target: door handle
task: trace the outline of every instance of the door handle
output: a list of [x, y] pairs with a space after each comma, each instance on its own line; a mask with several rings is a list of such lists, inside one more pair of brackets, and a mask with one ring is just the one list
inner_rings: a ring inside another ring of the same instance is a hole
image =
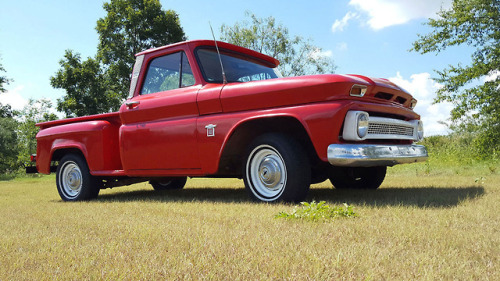
[[140, 101], [130, 101], [125, 103], [128, 108], [131, 109], [139, 105], [140, 103]]

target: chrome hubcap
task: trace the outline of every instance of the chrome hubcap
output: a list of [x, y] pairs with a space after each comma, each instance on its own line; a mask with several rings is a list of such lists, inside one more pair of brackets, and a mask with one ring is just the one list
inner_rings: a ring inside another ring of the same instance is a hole
[[262, 145], [255, 148], [251, 153], [248, 159], [247, 166], [247, 179], [251, 190], [257, 198], [263, 201], [270, 201], [274, 200], [281, 195], [284, 190], [287, 178], [286, 175], [286, 166], [280, 154], [274, 147], [267, 145]]
[[82, 175], [81, 171], [79, 167], [76, 163], [72, 162], [66, 162], [62, 168], [62, 171], [60, 181], [60, 185], [62, 186], [63, 190], [68, 197], [76, 197], [80, 193], [82, 186]]
[[263, 184], [268, 188], [272, 190], [276, 188], [279, 183], [281, 179], [281, 172], [279, 164], [278, 159], [275, 159], [274, 155], [270, 155], [265, 157], [262, 161], [260, 165], [259, 172], [260, 179]]

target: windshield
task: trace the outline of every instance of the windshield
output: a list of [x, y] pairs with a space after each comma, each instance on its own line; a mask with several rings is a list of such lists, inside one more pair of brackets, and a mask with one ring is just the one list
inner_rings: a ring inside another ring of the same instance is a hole
[[[276, 68], [272, 68], [267, 66], [262, 62], [254, 58], [245, 56], [241, 54], [229, 52], [221, 50], [221, 58], [226, 76], [227, 82], [245, 82], [263, 80], [282, 77]], [[216, 48], [198, 48], [196, 53], [202, 73], [206, 81], [212, 83], [223, 83], [222, 72]]]

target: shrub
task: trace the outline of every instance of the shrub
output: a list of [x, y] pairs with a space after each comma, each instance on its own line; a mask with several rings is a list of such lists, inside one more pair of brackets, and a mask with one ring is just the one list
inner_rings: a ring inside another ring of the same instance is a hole
[[318, 202], [312, 201], [311, 203], [303, 202], [301, 204], [301, 208], [295, 208], [290, 214], [285, 212], [281, 212], [275, 216], [276, 218], [295, 219], [311, 221], [324, 221], [335, 218], [342, 217], [356, 217], [357, 215], [353, 210], [352, 206], [345, 203], [343, 207], [331, 207], [324, 201]]

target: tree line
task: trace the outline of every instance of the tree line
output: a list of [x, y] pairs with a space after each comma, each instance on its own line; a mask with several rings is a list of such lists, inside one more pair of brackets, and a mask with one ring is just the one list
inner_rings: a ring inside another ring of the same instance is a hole
[[[73, 117], [117, 111], [128, 95], [131, 68], [135, 62], [134, 54], [144, 50], [186, 40], [186, 36], [180, 24], [179, 16], [174, 10], [164, 10], [158, 0], [112, 0], [102, 5], [107, 15], [97, 21], [96, 28], [99, 38], [96, 55], [83, 60], [78, 52], [67, 50], [59, 63], [61, 68], [49, 79], [52, 87], [65, 90], [65, 95], [57, 100], [56, 109], [67, 117]], [[440, 53], [452, 46], [466, 44], [476, 47], [470, 66], [456, 65], [437, 72], [439, 78], [435, 80], [444, 85], [438, 92], [435, 102], [449, 101], [454, 104], [451, 119], [452, 134], [462, 135], [466, 133], [471, 136], [484, 157], [497, 154], [500, 141], [500, 116], [498, 111], [500, 102], [500, 0], [454, 0], [451, 9], [439, 11], [437, 19], [430, 19], [427, 23], [434, 30], [426, 35], [419, 35], [419, 39], [413, 43], [413, 51], [423, 53]], [[326, 73], [333, 73], [336, 67], [332, 59], [322, 55], [322, 49], [314, 45], [310, 40], [290, 35], [288, 29], [272, 17], [261, 18], [247, 11], [246, 16], [249, 20], [221, 26], [221, 40], [255, 50], [280, 59], [280, 71], [286, 76]], [[52, 106], [48, 100], [31, 101], [22, 111], [14, 111], [7, 105], [0, 105], [0, 173], [14, 169], [22, 164], [35, 149], [36, 122], [51, 120], [57, 118], [47, 110]], [[0, 94], [6, 91], [5, 87], [10, 81], [6, 75], [0, 75]], [[5, 69], [0, 65], [0, 73], [5, 73]]]

